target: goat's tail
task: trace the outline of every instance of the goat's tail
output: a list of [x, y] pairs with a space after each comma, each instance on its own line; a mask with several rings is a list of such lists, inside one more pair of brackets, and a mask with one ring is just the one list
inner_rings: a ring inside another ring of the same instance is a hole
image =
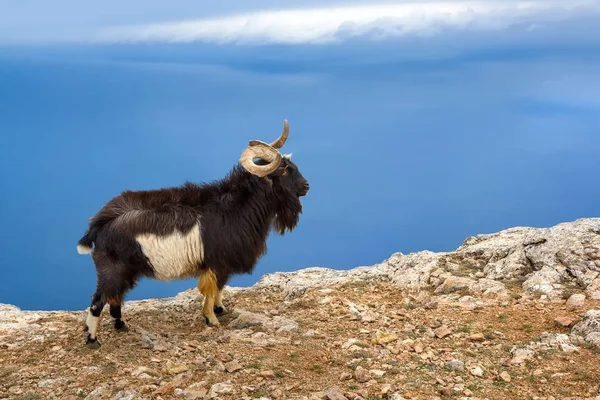
[[97, 226], [95, 224], [91, 224], [87, 230], [82, 238], [78, 241], [77, 250], [79, 254], [91, 254], [93, 244], [96, 239], [97, 230]]

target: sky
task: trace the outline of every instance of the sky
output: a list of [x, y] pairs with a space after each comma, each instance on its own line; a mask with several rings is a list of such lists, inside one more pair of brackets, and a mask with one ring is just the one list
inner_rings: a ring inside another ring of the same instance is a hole
[[[35, 310], [81, 310], [88, 306], [97, 282], [92, 257], [77, 254], [76, 246], [91, 216], [120, 191], [150, 189], [221, 179], [236, 163], [248, 140], [274, 141], [288, 118], [291, 133], [285, 147], [311, 184], [298, 229], [282, 238], [272, 233], [268, 240], [269, 250], [250, 275], [232, 277], [230, 286], [250, 286], [265, 274], [317, 266], [344, 269], [380, 263], [396, 252], [453, 251], [469, 236], [519, 226], [547, 227], [580, 218], [599, 217], [600, 191], [600, 1], [398, 1], [394, 2], [226, 1], [201, 6], [195, 1], [162, 2], [158, 0], [84, 3], [68, 0], [0, 2], [0, 270], [0, 302]], [[126, 299], [166, 297], [195, 286], [196, 280], [165, 282], [142, 280]]]

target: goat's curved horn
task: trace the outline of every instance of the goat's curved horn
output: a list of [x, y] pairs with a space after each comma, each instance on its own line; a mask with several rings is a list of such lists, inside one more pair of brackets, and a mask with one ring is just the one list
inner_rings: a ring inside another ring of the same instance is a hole
[[278, 139], [271, 143], [270, 144], [274, 149], [278, 149], [282, 147], [288, 139], [289, 129], [288, 121], [284, 119], [284, 126], [283, 130]]
[[[260, 141], [254, 140], [249, 142], [249, 146], [244, 150], [239, 160], [240, 164], [249, 172], [257, 176], [262, 177], [270, 174], [276, 170], [280, 163], [282, 156], [277, 150], [270, 145]], [[269, 163], [266, 165], [257, 165], [253, 162], [254, 158], [261, 158]]]

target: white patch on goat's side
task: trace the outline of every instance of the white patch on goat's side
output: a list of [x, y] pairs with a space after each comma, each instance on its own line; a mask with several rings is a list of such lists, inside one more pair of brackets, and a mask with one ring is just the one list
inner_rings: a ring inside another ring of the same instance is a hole
[[90, 254], [92, 250], [91, 247], [83, 245], [78, 245], [77, 248], [78, 253], [81, 254]]
[[88, 328], [88, 334], [89, 332], [91, 338], [94, 339], [96, 338], [98, 323], [98, 321], [99, 317], [94, 317], [91, 312], [92, 311], [88, 311], [88, 313], [86, 321], [86, 325]]
[[148, 259], [154, 270], [155, 276], [157, 280], [167, 281], [171, 280], [188, 278], [196, 276], [198, 271], [197, 267], [203, 259], [204, 251], [200, 235], [200, 231], [199, 224], [195, 224], [193, 228], [188, 232], [182, 235], [178, 230], [167, 236], [159, 236], [151, 233], [137, 234], [136, 239], [140, 245], [144, 254]]

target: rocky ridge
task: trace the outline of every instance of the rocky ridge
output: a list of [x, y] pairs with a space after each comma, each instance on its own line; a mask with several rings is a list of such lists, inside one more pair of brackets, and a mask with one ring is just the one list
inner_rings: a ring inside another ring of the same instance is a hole
[[340, 271], [324, 268], [308, 268], [294, 272], [267, 274], [251, 288], [226, 288], [225, 305], [231, 311], [221, 318], [222, 328], [207, 328], [201, 316], [202, 296], [193, 288], [171, 298], [125, 302], [123, 314], [131, 330], [125, 333], [114, 332], [105, 309], [100, 330], [101, 350], [85, 349], [82, 328], [86, 312], [28, 312], [9, 305], [0, 304], [0, 398], [5, 399], [245, 399], [496, 399], [600, 399], [600, 218], [588, 218], [541, 229], [522, 227], [470, 237], [455, 251], [438, 253], [424, 251], [408, 254], [396, 253], [379, 264]]

